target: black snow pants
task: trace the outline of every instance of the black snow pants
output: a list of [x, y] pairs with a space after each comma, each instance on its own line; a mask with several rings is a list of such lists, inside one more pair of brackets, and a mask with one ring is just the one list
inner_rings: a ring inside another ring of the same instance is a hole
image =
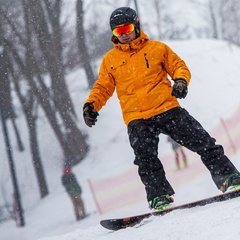
[[164, 169], [162, 164], [158, 157], [158, 151], [159, 135], [162, 133], [169, 136], [178, 143], [192, 151], [200, 155], [203, 163], [211, 173], [211, 176], [218, 189], [221, 186], [228, 176], [234, 173], [238, 173], [238, 171], [228, 158], [224, 154], [223, 146], [215, 144], [216, 140], [210, 136], [197, 120], [192, 117], [186, 110], [180, 107], [177, 107], [148, 119], [141, 119], [130, 122], [128, 126], [128, 133], [131, 146], [133, 148], [135, 156], [134, 164], [138, 166], [138, 172], [142, 182], [145, 186], [148, 201], [151, 201], [154, 197], [167, 194], [172, 195], [174, 194], [174, 190], [166, 178]]

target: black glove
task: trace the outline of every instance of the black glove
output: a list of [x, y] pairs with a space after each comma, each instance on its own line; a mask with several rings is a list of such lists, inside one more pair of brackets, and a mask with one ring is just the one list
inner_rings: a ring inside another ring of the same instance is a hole
[[178, 79], [173, 79], [174, 83], [172, 89], [172, 96], [175, 96], [177, 98], [185, 98], [188, 92], [188, 90], [186, 80], [185, 80], [181, 78], [176, 78]]
[[94, 123], [97, 122], [97, 117], [99, 114], [95, 111], [92, 103], [85, 103], [83, 107], [83, 117], [86, 125], [90, 127], [91, 127], [96, 124]]

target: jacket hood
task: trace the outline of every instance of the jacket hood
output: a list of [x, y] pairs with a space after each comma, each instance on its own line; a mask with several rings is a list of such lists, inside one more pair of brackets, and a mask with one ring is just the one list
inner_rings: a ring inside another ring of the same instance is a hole
[[117, 37], [113, 36], [112, 35], [111, 41], [115, 48], [118, 48], [119, 50], [126, 51], [131, 51], [139, 49], [141, 49], [144, 44], [149, 40], [148, 36], [141, 30], [140, 31], [140, 36], [132, 41], [128, 44], [124, 44], [120, 43]]

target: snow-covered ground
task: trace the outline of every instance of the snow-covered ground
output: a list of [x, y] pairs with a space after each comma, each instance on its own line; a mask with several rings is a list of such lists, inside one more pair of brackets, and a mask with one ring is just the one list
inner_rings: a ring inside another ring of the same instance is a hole
[[[0, 224], [0, 239], [13, 240], [73, 240], [82, 239], [86, 240], [103, 239], [123, 240], [128, 239], [138, 240], [142, 239], [193, 240], [213, 239], [230, 240], [239, 238], [240, 232], [240, 209], [239, 198], [225, 202], [212, 204], [204, 207], [197, 207], [192, 209], [176, 211], [162, 217], [152, 217], [150, 222], [139, 228], [130, 228], [115, 232], [108, 231], [100, 226], [99, 221], [105, 218], [126, 216], [148, 211], [147, 204], [145, 200], [132, 205], [99, 215], [88, 187], [87, 180], [94, 178], [101, 178], [127, 170], [132, 167], [133, 154], [128, 142], [127, 130], [122, 120], [121, 113], [116, 96], [112, 97], [100, 113], [99, 120], [94, 128], [85, 127], [82, 120], [82, 105], [88, 94], [84, 74], [79, 70], [68, 75], [68, 80], [70, 88], [80, 120], [78, 125], [89, 134], [89, 141], [91, 145], [91, 150], [88, 156], [80, 165], [76, 166], [73, 170], [83, 188], [83, 197], [86, 204], [87, 211], [93, 214], [80, 222], [75, 221], [71, 202], [60, 183], [61, 167], [58, 158], [62, 155], [57, 150], [57, 144], [52, 144], [56, 141], [50, 133], [46, 122], [39, 123], [42, 127], [39, 137], [45, 137], [45, 144], [41, 145], [45, 170], [51, 194], [43, 200], [38, 199], [36, 180], [32, 171], [31, 160], [27, 160], [28, 156], [24, 153], [18, 153], [14, 144], [17, 169], [20, 182], [26, 226], [18, 229], [13, 220]], [[189, 94], [181, 103], [195, 118], [199, 120], [206, 129], [210, 130], [218, 123], [220, 118], [226, 118], [232, 115], [238, 107], [240, 102], [239, 96], [240, 86], [238, 77], [240, 72], [240, 49], [221, 41], [205, 40], [195, 40], [193, 41], [167, 42], [186, 62], [192, 73], [192, 78], [189, 88]], [[176, 182], [171, 183], [175, 186], [175, 204], [182, 203], [217, 194], [219, 193], [212, 181], [207, 170], [194, 171], [192, 179], [178, 186]], [[163, 156], [171, 153], [171, 149], [162, 136], [159, 147], [159, 154]], [[0, 162], [0, 167], [6, 169], [0, 177], [1, 182], [9, 177], [7, 163]], [[236, 166], [240, 169], [240, 151], [233, 155], [229, 156]], [[181, 169], [182, 177], [186, 177], [187, 169]], [[174, 174], [174, 168], [166, 174]], [[4, 154], [4, 148], [0, 150]]]

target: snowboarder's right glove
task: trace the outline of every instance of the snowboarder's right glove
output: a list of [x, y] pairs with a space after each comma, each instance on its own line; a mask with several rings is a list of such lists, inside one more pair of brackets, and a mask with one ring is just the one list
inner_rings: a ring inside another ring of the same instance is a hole
[[186, 80], [181, 78], [176, 78], [178, 79], [173, 79], [174, 83], [172, 89], [172, 96], [175, 96], [177, 98], [185, 98], [188, 92], [188, 90]]
[[92, 127], [97, 121], [97, 117], [99, 114], [95, 111], [93, 106], [93, 102], [89, 103], [85, 103], [83, 107], [83, 117], [86, 125], [90, 127]]

